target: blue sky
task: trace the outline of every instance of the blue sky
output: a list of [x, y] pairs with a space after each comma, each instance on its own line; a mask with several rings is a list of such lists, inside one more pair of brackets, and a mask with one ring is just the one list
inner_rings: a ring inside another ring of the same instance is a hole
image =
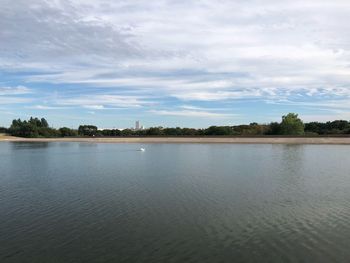
[[135, 0], [122, 1], [104, 0], [46, 0], [0, 0], [0, 126], [8, 126], [13, 118], [45, 117], [53, 127], [63, 126], [76, 127], [80, 124], [95, 124], [102, 128], [123, 128], [133, 126], [136, 119], [146, 126], [176, 126], [201, 127], [256, 122], [264, 123], [279, 120], [284, 113], [296, 112], [306, 121], [314, 120], [323, 121], [338, 119], [350, 120], [350, 2], [346, 0], [285, 1], [275, 0], [218, 1], [200, 0], [196, 1], [162, 0], [157, 1]]

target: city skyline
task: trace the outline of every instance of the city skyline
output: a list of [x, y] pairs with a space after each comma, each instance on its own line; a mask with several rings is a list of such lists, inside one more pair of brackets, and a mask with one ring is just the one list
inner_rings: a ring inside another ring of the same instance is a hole
[[15, 1], [3, 0], [0, 16], [0, 126], [9, 126], [14, 118], [45, 117], [53, 127], [77, 127], [81, 124], [93, 124], [99, 127], [131, 127], [135, 120], [141, 120], [145, 126], [184, 127], [204, 128], [213, 125], [231, 125], [254, 122], [267, 123], [280, 120], [281, 116], [289, 112], [297, 112], [304, 121], [350, 120], [350, 38], [348, 33], [350, 28], [350, 5], [348, 1], [338, 0], [330, 2], [323, 0], [309, 2], [268, 0], [263, 2], [257, 0], [239, 1], [178, 1], [164, 0], [153, 2], [146, 1], [78, 0], [67, 1], [21, 0]]

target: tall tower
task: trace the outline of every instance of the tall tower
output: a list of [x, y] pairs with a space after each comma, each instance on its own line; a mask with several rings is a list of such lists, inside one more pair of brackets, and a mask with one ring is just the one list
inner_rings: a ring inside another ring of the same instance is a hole
[[139, 121], [136, 121], [135, 124], [135, 130], [139, 130], [140, 129], [140, 125]]

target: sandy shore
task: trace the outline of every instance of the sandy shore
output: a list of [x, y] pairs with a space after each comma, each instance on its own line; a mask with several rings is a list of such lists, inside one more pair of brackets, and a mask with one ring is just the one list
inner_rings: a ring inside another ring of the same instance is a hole
[[107, 138], [22, 138], [7, 136], [0, 136], [0, 141], [23, 142], [75, 142], [98, 143], [216, 143], [239, 144], [350, 144], [350, 137], [320, 137], [310, 138], [298, 137], [300, 138], [292, 137], [242, 137], [129, 137]]

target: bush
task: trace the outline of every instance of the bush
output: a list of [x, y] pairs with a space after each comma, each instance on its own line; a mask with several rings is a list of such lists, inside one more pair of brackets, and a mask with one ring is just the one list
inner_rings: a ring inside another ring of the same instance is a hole
[[8, 129], [4, 127], [0, 127], [0, 133], [8, 133]]
[[78, 129], [78, 134], [81, 136], [96, 136], [98, 132], [98, 130], [96, 126], [92, 125], [80, 125]]
[[78, 136], [78, 131], [76, 130], [65, 127], [63, 127], [59, 129], [59, 135], [62, 137], [73, 137]]

